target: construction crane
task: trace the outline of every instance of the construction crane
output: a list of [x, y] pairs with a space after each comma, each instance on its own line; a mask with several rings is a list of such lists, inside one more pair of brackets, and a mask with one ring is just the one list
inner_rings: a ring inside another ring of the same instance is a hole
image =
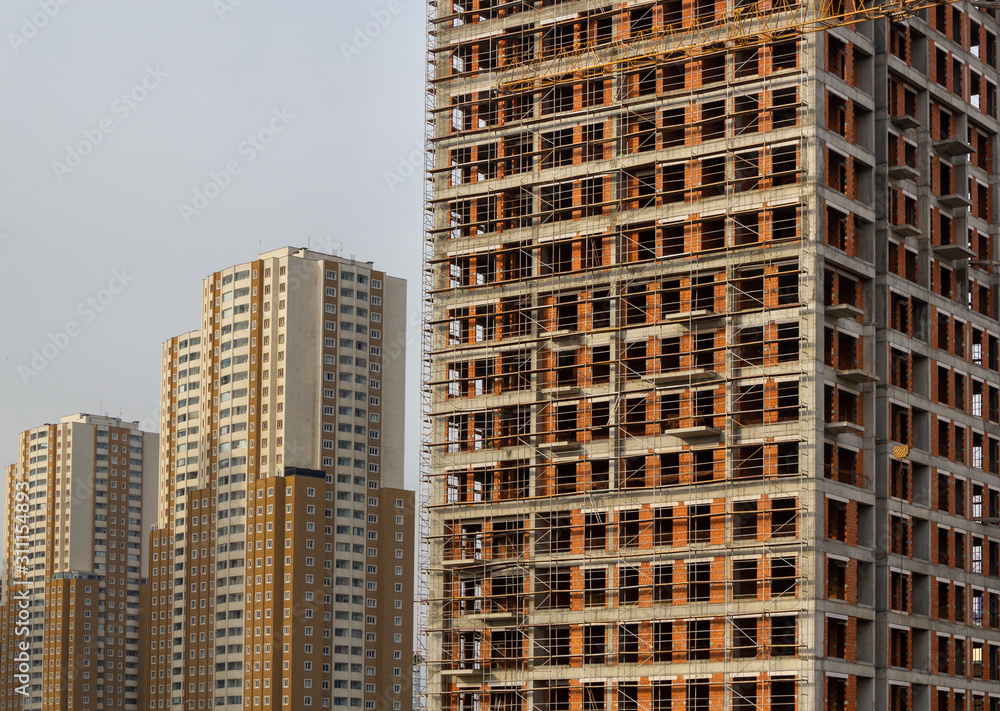
[[[954, 3], [960, 0], [893, 0], [880, 4], [859, 4], [850, 9], [844, 8], [843, 0], [774, 0], [765, 4], [759, 0], [736, 8], [730, 13], [707, 22], [697, 17], [688, 25], [672, 24], [660, 29], [592, 46], [555, 53], [547, 57], [514, 63], [499, 71], [498, 89], [502, 93], [515, 94], [560, 81], [566, 75], [583, 76], [643, 68], [654, 65], [665, 58], [694, 57], [716, 50], [721, 43], [734, 43], [746, 46], [761, 44], [765, 38], [777, 38], [794, 33], [809, 33], [885, 17], [898, 21], [921, 10]], [[999, 4], [994, 2], [972, 2], [976, 8], [994, 10]]]

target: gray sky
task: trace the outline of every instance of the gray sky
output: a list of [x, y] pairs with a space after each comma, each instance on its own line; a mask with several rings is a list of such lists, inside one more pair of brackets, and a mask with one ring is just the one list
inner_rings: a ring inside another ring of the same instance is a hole
[[[418, 162], [423, 130], [424, 6], [415, 0], [291, 0], [282, 3], [251, 0], [4, 0], [0, 13], [0, 291], [0, 466], [14, 461], [17, 432], [81, 410], [152, 422], [157, 412], [160, 342], [199, 325], [200, 280], [211, 272], [284, 245], [340, 250], [408, 280], [411, 317], [419, 311], [422, 169]], [[419, 332], [412, 328], [408, 356], [408, 485], [417, 483]]]

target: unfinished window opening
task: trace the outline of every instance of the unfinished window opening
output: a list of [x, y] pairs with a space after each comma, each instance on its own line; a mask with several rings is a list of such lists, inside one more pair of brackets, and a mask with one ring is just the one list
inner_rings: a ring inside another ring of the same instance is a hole
[[764, 451], [762, 445], [752, 445], [748, 446], [738, 447], [734, 449], [734, 460], [733, 464], [734, 472], [736, 478], [763, 478], [764, 474]]
[[[673, 654], [673, 622], [662, 621], [653, 623], [653, 662], [671, 662]], [[666, 602], [672, 602], [672, 597], [668, 595], [661, 601]], [[659, 708], [669, 709], [669, 706]], [[664, 700], [669, 701], [669, 696]]]
[[573, 164], [573, 129], [566, 129], [557, 131], [541, 134], [540, 147], [542, 154], [541, 166], [547, 168], [569, 165]]
[[661, 228], [663, 256], [677, 256], [686, 253], [685, 240], [685, 227], [683, 223], [666, 224]]
[[555, 437], [557, 441], [563, 442], [568, 441], [577, 441], [577, 419], [578, 407], [577, 403], [559, 405], [556, 408]]
[[758, 595], [758, 559], [732, 561], [732, 596], [733, 600], [756, 600]]
[[771, 537], [795, 536], [797, 532], [797, 501], [793, 498], [771, 499]]
[[711, 584], [710, 569], [711, 564], [709, 561], [689, 562], [687, 568], [688, 579], [687, 594], [688, 602], [704, 602], [710, 599]]
[[[704, 54], [701, 63], [702, 84], [708, 84], [726, 81], [726, 51]], [[706, 18], [710, 21], [714, 16], [715, 8], [715, 0], [694, 0], [697, 4], [696, 12], [702, 17]], [[708, 53], [719, 45], [704, 48]]]
[[668, 204], [680, 202], [684, 202], [686, 191], [686, 184], [685, 180], [686, 168], [685, 164], [681, 164], [665, 165], [661, 167], [662, 187], [662, 196], [664, 203]]
[[[571, 515], [566, 512], [553, 512], [540, 517], [538, 522], [540, 534], [536, 542], [539, 554], [565, 553], [571, 551], [571, 540], [572, 524]], [[524, 535], [518, 530], [518, 536]]]
[[710, 702], [710, 682], [706, 680], [704, 681], [686, 681], [686, 704], [683, 708], [687, 711], [710, 711], [711, 707]]
[[733, 541], [748, 540], [757, 540], [758, 516], [757, 501], [740, 501], [734, 503], [733, 507], [732, 530]]
[[[548, 115], [566, 111], [573, 111], [574, 87], [572, 83], [557, 83], [552, 85], [550, 89], [542, 94], [541, 111], [542, 115]], [[572, 81], [572, 77], [564, 77], [561, 81]]]
[[739, 272], [737, 280], [733, 284], [736, 291], [736, 307], [737, 311], [758, 310], [764, 308], [764, 274], [762, 269], [744, 269]]
[[567, 294], [556, 296], [556, 330], [569, 330], [574, 331], [578, 329], [578, 298], [576, 294]]
[[799, 447], [798, 442], [779, 442], [777, 445], [777, 472], [779, 476], [791, 476], [798, 475], [799, 471]]
[[[662, 116], [662, 126], [661, 135], [663, 148], [681, 146], [685, 144], [686, 128], [685, 110], [681, 108], [665, 109]], [[636, 119], [642, 124], [642, 130], [655, 130], [655, 114], [639, 115]]]
[[[592, 307], [593, 313], [592, 317], [594, 329], [604, 329], [610, 327], [611, 323], [611, 299], [608, 291], [593, 291], [592, 302]], [[609, 358], [599, 361], [603, 363], [609, 363]], [[595, 353], [597, 352], [599, 348], [595, 348]]]
[[826, 68], [828, 72], [846, 81], [846, 44], [834, 35], [827, 35], [827, 64]]
[[535, 658], [542, 660], [542, 664], [566, 666], [571, 663], [570, 626], [542, 626], [536, 632], [536, 641]]
[[785, 422], [797, 420], [799, 415], [799, 383], [797, 381], [781, 382], [777, 384], [777, 396], [776, 419], [779, 422]]
[[[656, 150], [656, 115], [654, 111], [630, 114], [626, 120], [625, 135], [626, 148], [625, 153], [631, 154]], [[676, 141], [676, 132], [680, 130], [680, 146], [684, 143], [684, 130], [682, 121], [679, 126], [665, 126], [664, 132], [671, 131], [672, 139]]]
[[796, 560], [793, 558], [771, 558], [771, 588], [772, 596], [795, 596], [797, 587], [797, 581]]
[[775, 129], [796, 126], [798, 123], [797, 119], [798, 115], [797, 107], [798, 103], [798, 91], [797, 86], [775, 90], [772, 95], [772, 124]]
[[513, 629], [495, 630], [491, 635], [490, 644], [490, 667], [498, 669], [516, 669], [523, 654], [523, 636], [520, 630]]
[[[606, 631], [604, 625], [588, 625], [583, 628], [583, 637], [584, 647], [583, 651], [585, 664], [603, 664], [605, 659], [606, 637]], [[600, 687], [601, 694], [603, 697], [603, 687]]]
[[773, 149], [771, 154], [772, 162], [770, 175], [771, 179], [771, 185], [775, 187], [798, 184], [798, 146], [793, 144], [779, 147]]
[[562, 387], [569, 387], [578, 385], [576, 358], [576, 352], [571, 350], [557, 352], [555, 355], [556, 366], [555, 377], [557, 386]]
[[[639, 660], [639, 626], [638, 623], [618, 624], [618, 662], [636, 664]], [[634, 705], [622, 705], [622, 693], [629, 694], [624, 690], [631, 686], [631, 694], [628, 698], [634, 699], [638, 689], [633, 685], [619, 685], [619, 709], [635, 709]]]
[[799, 286], [798, 265], [794, 263], [778, 265], [777, 286], [777, 290], [778, 304], [784, 306], [798, 305], [799, 301]]
[[688, 544], [692, 544], [710, 543], [711, 539], [712, 517], [710, 504], [698, 504], [689, 507], [688, 536]]
[[777, 353], [776, 357], [778, 362], [789, 362], [798, 360], [799, 350], [799, 331], [797, 322], [777, 324]]
[[619, 606], [630, 605], [638, 605], [640, 596], [640, 582], [639, 569], [631, 566], [620, 566], [618, 570], [618, 594]]
[[754, 384], [738, 387], [734, 405], [737, 422], [743, 426], [761, 425], [764, 421], [764, 384]]
[[745, 327], [737, 333], [737, 347], [734, 351], [738, 367], [761, 366], [764, 362], [763, 327]]
[[606, 598], [607, 577], [605, 568], [589, 568], [584, 571], [584, 603], [586, 607], [604, 607]]
[[700, 223], [701, 237], [701, 252], [717, 250], [725, 249], [725, 218], [715, 218], [717, 219], [706, 220]]
[[682, 286], [680, 279], [674, 279], [662, 282], [660, 291], [661, 311], [661, 318], [667, 318], [673, 314], [680, 313], [682, 304], [681, 297]]
[[610, 464], [609, 460], [597, 460], [591, 462], [591, 488], [594, 490], [607, 490], [609, 487]]
[[[694, 311], [714, 312], [715, 288], [715, 279], [714, 275], [709, 274], [695, 275], [691, 280], [691, 309]], [[696, 349], [700, 347], [696, 345]]]
[[[696, 369], [709, 370], [715, 367], [715, 332], [699, 332], [694, 334], [694, 345], [693, 364]], [[696, 403], [696, 414], [703, 415], [710, 414], [714, 415], [714, 405], [711, 391], [699, 391], [698, 397], [700, 398]]]
[[847, 99], [838, 94], [834, 93], [828, 89], [827, 94], [827, 129], [832, 131], [843, 137], [847, 138]]
[[716, 156], [703, 159], [701, 162], [701, 182], [700, 186], [702, 198], [726, 195], [725, 160], [724, 156]]
[[751, 77], [756, 77], [759, 73], [759, 67], [760, 51], [758, 47], [751, 47], [749, 48], [737, 50], [734, 54], [734, 78], [741, 79]]
[[712, 650], [711, 639], [711, 626], [712, 620], [708, 619], [688, 620], [688, 660], [706, 660], [710, 659]]
[[647, 414], [646, 409], [646, 399], [643, 397], [629, 398], [624, 401], [624, 415], [623, 422], [625, 434], [631, 436], [644, 436], [646, 433]]
[[644, 340], [625, 344], [624, 355], [624, 363], [626, 379], [634, 379], [646, 375], [647, 371], [647, 344]]
[[[701, 450], [695, 450], [692, 454], [692, 478], [697, 483], [713, 481], [715, 477], [715, 472], [714, 451], [710, 449], [705, 449]], [[696, 419], [695, 426], [712, 426], [712, 420], [703, 414], [699, 413], [702, 419]], [[710, 391], [707, 391], [710, 397], [714, 394]]]
[[[631, 230], [626, 233], [627, 248], [629, 251], [629, 261], [636, 262], [651, 261], [656, 259], [656, 230], [654, 226], [650, 226], [642, 229]], [[631, 289], [634, 293], [635, 288]]]
[[[624, 468], [624, 473], [623, 488], [644, 488], [646, 483], [646, 470], [644, 457], [631, 457], [623, 460]], [[637, 516], [637, 511], [633, 513]], [[628, 516], [632, 516], [631, 511]]]
[[749, 618], [737, 618], [732, 621], [732, 635], [733, 657], [739, 659], [751, 659], [757, 657], [759, 652], [758, 635], [758, 618], [753, 617]]
[[[772, 63], [773, 71], [776, 72], [798, 68], [798, 50], [799, 40], [795, 38], [789, 39], [777, 42], [771, 45], [772, 53]], [[798, 0], [784, 0], [775, 4], [777, 6], [793, 6], [798, 4]]]
[[560, 463], [555, 466], [555, 490], [557, 494], [575, 493], [577, 486], [577, 475], [575, 463]]
[[521, 577], [511, 576], [493, 577], [491, 584], [490, 608], [492, 613], [519, 611], [522, 601], [523, 581]]
[[827, 498], [827, 538], [838, 541], [847, 542], [847, 503], [837, 499]]
[[680, 470], [681, 472], [680, 458], [678, 453], [665, 453], [658, 456], [659, 480], [660, 485], [674, 485], [680, 483]]
[[607, 514], [602, 512], [585, 514], [584, 543], [585, 550], [604, 550], [606, 545]]
[[673, 507], [661, 507], [654, 510], [653, 529], [653, 542], [655, 546], [668, 546], [672, 545], [673, 537]]
[[848, 175], [847, 162], [847, 157], [829, 148], [827, 150], [827, 186], [843, 194], [847, 195], [847, 179]]
[[682, 57], [681, 59], [664, 63], [660, 67], [662, 74], [662, 88], [664, 92], [670, 92], [681, 91], [685, 89], [686, 81], [686, 64]]
[[573, 183], [571, 181], [553, 185], [543, 186], [539, 190], [541, 221], [544, 222], [568, 220], [572, 218], [573, 195]]
[[761, 108], [760, 95], [755, 93], [737, 96], [734, 100], [733, 125], [736, 136], [748, 133], [756, 133], [759, 129], [759, 116]]
[[771, 657], [791, 657], [797, 655], [797, 633], [796, 618], [792, 616], [774, 616], [770, 618], [771, 624]]
[[718, 101], [708, 102], [701, 106], [701, 118], [700, 129], [702, 142], [723, 138], [725, 137], [725, 128], [726, 116], [725, 103], [722, 99]]
[[754, 212], [735, 215], [733, 218], [734, 242], [735, 246], [740, 246], [757, 243], [761, 240], [761, 235], [758, 214]]

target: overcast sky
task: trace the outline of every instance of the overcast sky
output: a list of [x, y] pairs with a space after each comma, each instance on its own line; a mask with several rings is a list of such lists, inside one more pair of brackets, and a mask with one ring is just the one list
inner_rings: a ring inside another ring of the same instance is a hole
[[[0, 466], [14, 462], [17, 432], [81, 411], [153, 422], [157, 411], [160, 343], [172, 335], [199, 327], [200, 280], [211, 272], [285, 245], [339, 250], [409, 281], [409, 312], [419, 311], [422, 184], [418, 152], [423, 136], [424, 5], [416, 0], [94, 0], [4, 0], [0, 9], [0, 266]], [[408, 355], [408, 485], [417, 485], [419, 332], [412, 330]]]

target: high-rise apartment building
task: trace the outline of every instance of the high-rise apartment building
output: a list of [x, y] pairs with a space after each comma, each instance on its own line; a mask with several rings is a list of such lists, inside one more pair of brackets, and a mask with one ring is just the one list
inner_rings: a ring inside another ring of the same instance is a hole
[[997, 20], [993, 6], [958, 1], [860, 13], [857, 5], [764, 0], [450, 1], [429, 4], [431, 166], [426, 247], [429, 307], [425, 407], [430, 418], [426, 493], [428, 699], [430, 708], [457, 711], [707, 710], [960, 711], [1000, 709], [1000, 405], [996, 270]]
[[0, 608], [0, 709], [30, 711], [45, 709], [101, 710], [108, 709], [138, 710], [140, 683], [140, 605], [147, 574], [148, 550], [143, 533], [154, 523], [158, 435], [141, 431], [138, 423], [108, 417], [81, 414], [64, 417], [57, 423], [32, 428], [18, 435], [18, 461], [6, 468], [4, 513], [4, 580]]
[[151, 560], [148, 631], [149, 670], [142, 683], [150, 709], [258, 709], [357, 708], [408, 711], [412, 707], [414, 493], [403, 489], [405, 306], [405, 283], [364, 263], [286, 247], [213, 274], [203, 281], [201, 329], [169, 339], [162, 348], [159, 523], [150, 535]]

